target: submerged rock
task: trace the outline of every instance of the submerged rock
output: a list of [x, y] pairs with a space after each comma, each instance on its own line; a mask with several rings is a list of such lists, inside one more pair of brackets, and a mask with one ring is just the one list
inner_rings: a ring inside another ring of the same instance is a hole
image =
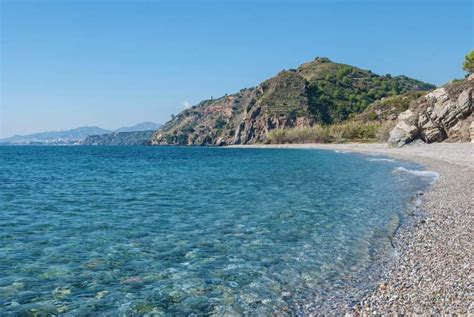
[[56, 297], [61, 298], [65, 297], [71, 294], [71, 289], [66, 287], [58, 287], [53, 291], [53, 295]]
[[143, 282], [143, 279], [140, 277], [131, 277], [124, 279], [120, 282], [123, 284], [139, 283]]
[[95, 297], [97, 299], [101, 299], [107, 295], [108, 293], [108, 291], [100, 291], [99, 293], [98, 291]]

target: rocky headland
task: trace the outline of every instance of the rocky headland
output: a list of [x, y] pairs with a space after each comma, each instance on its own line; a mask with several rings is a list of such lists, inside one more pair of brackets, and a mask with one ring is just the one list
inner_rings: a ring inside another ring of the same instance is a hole
[[[333, 62], [327, 58], [320, 57], [297, 68], [283, 71], [253, 88], [243, 89], [238, 93], [204, 101], [178, 114], [155, 133], [151, 141], [152, 145], [222, 145], [268, 143], [268, 132], [277, 129], [309, 127], [317, 124], [328, 125], [347, 121], [368, 109], [372, 109], [369, 116], [372, 120], [378, 117], [376, 110], [382, 105], [387, 106], [383, 99], [399, 96], [411, 97], [410, 93], [434, 89], [432, 85], [403, 76], [380, 75], [352, 66]], [[395, 119], [399, 112], [406, 109], [396, 104], [391, 118]], [[390, 109], [384, 109], [386, 113], [390, 114]]]
[[154, 134], [156, 130], [149, 130], [147, 131], [141, 131], [119, 132], [115, 132], [106, 134], [98, 135], [93, 135], [89, 136], [82, 141], [81, 145], [138, 145], [150, 145], [150, 140]]

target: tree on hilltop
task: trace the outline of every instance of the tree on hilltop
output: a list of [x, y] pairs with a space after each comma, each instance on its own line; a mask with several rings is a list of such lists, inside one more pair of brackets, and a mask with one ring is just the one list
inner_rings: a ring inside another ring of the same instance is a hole
[[470, 52], [465, 56], [465, 60], [463, 65], [463, 69], [467, 72], [471, 74], [474, 73], [474, 50]]

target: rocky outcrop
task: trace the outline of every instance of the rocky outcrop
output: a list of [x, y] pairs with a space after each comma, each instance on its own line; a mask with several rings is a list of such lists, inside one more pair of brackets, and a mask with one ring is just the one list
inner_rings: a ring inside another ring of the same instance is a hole
[[415, 102], [410, 105], [409, 109], [403, 112], [399, 115], [397, 124], [394, 129], [390, 132], [389, 143], [396, 146], [402, 146], [415, 140], [420, 139], [427, 143], [446, 141], [451, 142], [468, 142], [471, 140], [470, 131], [470, 127], [473, 121], [473, 108], [474, 78], [472, 76], [467, 79], [453, 82], [431, 92], [421, 97]]
[[302, 65], [296, 69], [282, 71], [278, 75], [263, 82], [254, 88], [243, 89], [238, 93], [215, 99], [206, 100], [180, 113], [156, 132], [152, 139], [154, 145], [219, 145], [266, 143], [268, 132], [274, 129], [310, 126], [316, 123], [327, 124], [343, 121], [354, 115], [362, 112], [373, 102], [382, 98], [415, 91], [432, 89], [434, 86], [403, 76], [379, 76], [369, 71], [343, 64], [334, 63], [326, 58], [317, 58], [313, 61]]
[[149, 130], [147, 131], [142, 131], [120, 132], [115, 132], [107, 134], [97, 135], [93, 135], [89, 136], [81, 142], [81, 145], [104, 145], [108, 146], [113, 145], [149, 145], [150, 141], [154, 134], [155, 130]]

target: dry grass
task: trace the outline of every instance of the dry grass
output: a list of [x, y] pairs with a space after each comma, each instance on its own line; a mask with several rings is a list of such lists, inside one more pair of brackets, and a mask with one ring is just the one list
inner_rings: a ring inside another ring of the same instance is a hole
[[378, 141], [383, 142], [387, 140], [389, 131], [393, 128], [394, 123], [390, 122], [370, 122], [350, 121], [348, 122], [324, 126], [320, 125], [316, 125], [311, 127], [305, 127], [282, 129], [277, 129], [273, 130], [268, 133], [268, 139], [272, 144], [295, 143], [342, 143], [350, 141], [361, 142], [373, 142]]

